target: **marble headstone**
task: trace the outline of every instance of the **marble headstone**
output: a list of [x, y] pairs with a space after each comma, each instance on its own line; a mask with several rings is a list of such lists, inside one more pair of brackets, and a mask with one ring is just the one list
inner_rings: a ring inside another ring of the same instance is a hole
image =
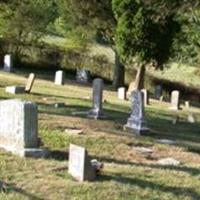
[[118, 89], [118, 99], [125, 100], [126, 100], [126, 88], [125, 87], [121, 87], [119, 88]]
[[8, 54], [4, 56], [4, 71], [8, 72], [12, 72], [13, 68], [13, 64], [12, 57], [10, 54]]
[[144, 107], [145, 106], [149, 105], [149, 94], [147, 89], [143, 89], [141, 91], [143, 94], [144, 101], [143, 99], [144, 103]]
[[103, 80], [99, 78], [96, 78], [93, 82], [93, 108], [89, 111], [88, 116], [90, 118], [97, 119], [104, 118], [102, 107], [103, 91]]
[[88, 83], [90, 80], [90, 71], [82, 69], [78, 70], [77, 70], [76, 74], [76, 78], [77, 82], [84, 83]]
[[92, 166], [87, 152], [85, 148], [72, 144], [70, 144], [69, 151], [69, 163], [68, 170], [69, 174], [73, 176], [76, 180], [81, 182], [84, 181], [92, 181], [94, 180], [96, 175], [95, 170]]
[[175, 90], [173, 92], [172, 90], [171, 97], [171, 105], [170, 109], [177, 110], [179, 109], [179, 98], [180, 94], [179, 91]]
[[60, 70], [56, 72], [55, 77], [55, 84], [58, 85], [63, 85], [64, 83], [64, 72], [61, 70]]
[[38, 148], [38, 130], [37, 111], [37, 107], [35, 103], [20, 100], [18, 99], [9, 100], [1, 101], [0, 104], [0, 146], [6, 150], [20, 156], [31, 156], [36, 157], [45, 156], [47, 152]]
[[143, 94], [141, 91], [137, 90], [133, 91], [131, 96], [132, 106], [132, 111], [130, 116], [127, 121], [127, 123], [124, 127], [124, 129], [132, 132], [139, 135], [141, 134], [145, 134], [150, 129], [148, 129], [146, 121], [144, 115], [144, 109]]
[[160, 99], [162, 95], [162, 86], [161, 85], [157, 85], [155, 88], [155, 98], [159, 100], [160, 100]]

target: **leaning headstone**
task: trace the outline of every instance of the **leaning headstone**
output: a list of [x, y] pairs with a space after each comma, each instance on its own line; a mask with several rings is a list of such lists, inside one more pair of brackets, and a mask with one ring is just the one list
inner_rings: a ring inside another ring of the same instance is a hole
[[126, 100], [126, 88], [125, 87], [121, 87], [119, 88], [118, 89], [118, 99], [125, 100]]
[[171, 105], [170, 109], [177, 110], [179, 109], [179, 91], [175, 90], [173, 92], [172, 90], [171, 97]]
[[91, 163], [90, 159], [87, 152], [85, 148], [72, 144], [70, 144], [69, 151], [69, 163], [68, 170], [69, 174], [73, 176], [76, 180], [81, 182], [86, 181], [92, 181], [94, 180], [96, 175], [95, 170], [92, 166]]
[[4, 149], [22, 157], [29, 156], [37, 157], [46, 156], [47, 152], [44, 150], [38, 149], [38, 130], [37, 111], [37, 107], [35, 103], [19, 100], [19, 99], [0, 101], [0, 122], [1, 120], [0, 127], [0, 147], [4, 148]]
[[13, 70], [13, 65], [12, 56], [10, 54], [6, 54], [8, 55], [5, 55], [4, 60], [4, 71], [7, 72], [12, 72]]
[[63, 85], [64, 83], [64, 72], [60, 70], [56, 72], [55, 77], [55, 84], [58, 85]]
[[148, 130], [148, 129], [146, 121], [144, 115], [144, 110], [143, 93], [140, 91], [136, 90], [134, 91], [133, 92], [131, 97], [132, 105], [132, 111], [130, 116], [128, 119], [127, 123], [124, 127], [125, 130], [128, 130], [136, 134], [143, 134], [149, 131]]
[[30, 93], [31, 89], [32, 89], [35, 78], [35, 75], [36, 74], [32, 73], [31, 74], [30, 73], [25, 87], [25, 91], [26, 93]]
[[90, 71], [84, 69], [81, 69], [77, 70], [76, 74], [76, 78], [77, 82], [84, 83], [88, 83], [90, 80]]
[[88, 116], [90, 118], [97, 119], [104, 118], [103, 112], [102, 109], [103, 90], [103, 80], [99, 78], [98, 78], [93, 81], [93, 108], [89, 111]]
[[160, 100], [160, 99], [162, 95], [162, 86], [161, 85], [157, 85], [155, 88], [155, 98], [159, 100]]
[[144, 99], [143, 102], [144, 100], [144, 104], [145, 106], [149, 105], [149, 97], [148, 90], [144, 89], [141, 90], [141, 91], [143, 94]]

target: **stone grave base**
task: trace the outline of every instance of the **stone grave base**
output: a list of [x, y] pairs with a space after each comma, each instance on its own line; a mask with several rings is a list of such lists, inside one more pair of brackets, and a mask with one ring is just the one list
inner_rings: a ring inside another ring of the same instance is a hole
[[17, 86], [9, 86], [5, 88], [5, 90], [7, 93], [16, 94], [21, 94], [25, 93], [25, 87]]
[[92, 110], [89, 111], [87, 117], [91, 119], [106, 119], [106, 116], [102, 113], [104, 112], [100, 111], [98, 112], [92, 109]]

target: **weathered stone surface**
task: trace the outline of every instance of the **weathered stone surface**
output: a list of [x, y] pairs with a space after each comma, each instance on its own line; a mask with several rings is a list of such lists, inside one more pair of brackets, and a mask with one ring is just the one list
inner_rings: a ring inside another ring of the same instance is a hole
[[37, 114], [37, 108], [36, 104], [16, 99], [12, 100], [1, 101], [0, 104], [0, 146], [1, 147], [15, 154], [22, 156], [35, 156], [40, 155], [44, 153], [43, 151], [38, 149], [38, 137], [37, 133], [38, 129]]
[[90, 71], [88, 70], [82, 69], [78, 69], [80, 70], [77, 70], [76, 74], [76, 78], [77, 82], [83, 83], [87, 83], [90, 82], [90, 78], [91, 80], [90, 75]]
[[173, 92], [172, 90], [171, 97], [171, 105], [170, 109], [177, 110], [179, 109], [179, 95], [180, 95], [179, 91], [175, 90]]
[[143, 99], [144, 97], [143, 102], [144, 100], [144, 106], [150, 105], [149, 104], [149, 94], [147, 89], [142, 89], [141, 91], [143, 94]]
[[26, 93], [30, 93], [31, 90], [33, 86], [35, 78], [35, 74], [33, 73], [31, 73], [31, 75], [30, 73], [25, 87], [25, 91]]
[[190, 109], [190, 102], [189, 101], [185, 101], [185, 105], [186, 109]]
[[15, 86], [9, 86], [5, 88], [5, 90], [7, 93], [16, 94], [21, 94], [25, 92], [25, 87]]
[[92, 166], [87, 152], [85, 148], [72, 144], [70, 144], [69, 151], [69, 161], [68, 172], [77, 180], [81, 182], [84, 181], [92, 181], [95, 179], [96, 175], [95, 170]]
[[159, 100], [160, 100], [160, 99], [162, 95], [162, 90], [163, 90], [161, 85], [157, 85], [155, 88], [155, 98]]
[[88, 116], [90, 118], [97, 119], [104, 118], [102, 107], [103, 91], [103, 80], [99, 78], [98, 78], [93, 81], [93, 108], [89, 111]]
[[118, 89], [118, 99], [125, 100], [126, 100], [126, 88], [125, 87], [121, 87], [119, 88]]
[[10, 54], [6, 54], [8, 55], [5, 55], [4, 60], [4, 71], [7, 72], [12, 72], [13, 70], [13, 65], [12, 56]]
[[177, 161], [176, 159], [169, 157], [170, 158], [165, 158], [158, 161], [157, 163], [161, 165], [165, 165], [168, 166], [166, 165], [176, 166], [180, 164], [180, 161]]
[[58, 85], [63, 85], [64, 83], [64, 72], [60, 70], [56, 72], [55, 77], [55, 84]]
[[136, 134], [143, 134], [147, 132], [148, 132], [149, 129], [148, 129], [146, 121], [144, 117], [144, 110], [143, 93], [141, 91], [137, 90], [134, 90], [131, 97], [132, 105], [132, 112], [129, 118], [128, 119], [127, 123], [124, 127], [125, 130], [128, 130]]

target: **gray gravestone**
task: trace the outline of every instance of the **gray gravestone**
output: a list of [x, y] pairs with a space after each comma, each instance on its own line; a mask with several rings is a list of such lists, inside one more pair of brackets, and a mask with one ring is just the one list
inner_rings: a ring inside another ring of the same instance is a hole
[[81, 147], [76, 145], [70, 144], [69, 151], [69, 161], [68, 172], [77, 180], [82, 182], [83, 181], [90, 181], [94, 180], [96, 175], [95, 170], [92, 166], [91, 163], [90, 158], [89, 160], [88, 154], [85, 148]]
[[8, 54], [6, 56], [5, 54], [4, 61], [4, 71], [9, 72], [11, 72], [13, 69], [12, 70], [13, 66], [12, 56]]
[[90, 71], [82, 69], [78, 69], [80, 70], [77, 70], [76, 74], [76, 78], [77, 82], [84, 83], [88, 83], [90, 80]]
[[179, 109], [179, 98], [180, 94], [179, 91], [175, 90], [173, 92], [172, 90], [171, 97], [171, 105], [170, 109], [177, 110]]
[[60, 70], [56, 72], [55, 77], [55, 84], [58, 85], [63, 85], [64, 83], [64, 72]]
[[90, 118], [97, 119], [102, 118], [104, 117], [102, 109], [102, 105], [103, 91], [103, 80], [99, 78], [98, 78], [93, 81], [93, 108], [89, 111], [88, 116]]
[[160, 99], [162, 95], [162, 86], [161, 85], [157, 85], [155, 88], [155, 98], [159, 100], [160, 100]]
[[118, 89], [118, 99], [125, 100], [126, 100], [126, 88], [125, 87], [121, 87], [119, 88]]
[[0, 104], [0, 146], [8, 151], [10, 151], [15, 154], [22, 156], [31, 156], [36, 157], [45, 156], [47, 152], [38, 148], [38, 137], [37, 133], [38, 129], [37, 116], [37, 107], [35, 103], [23, 101], [17, 99], [11, 100], [1, 101]]
[[143, 89], [140, 91], [144, 94], [143, 95], [144, 100], [143, 98], [144, 103], [144, 107], [145, 106], [149, 105], [149, 95], [148, 90], [144, 89]]
[[128, 119], [127, 123], [124, 127], [125, 130], [129, 130], [134, 133], [139, 134], [143, 134], [147, 132], [148, 132], [148, 130], [146, 122], [144, 116], [144, 110], [143, 93], [141, 91], [137, 90], [136, 90], [134, 91], [133, 91], [131, 96], [132, 106], [132, 111], [130, 117]]

